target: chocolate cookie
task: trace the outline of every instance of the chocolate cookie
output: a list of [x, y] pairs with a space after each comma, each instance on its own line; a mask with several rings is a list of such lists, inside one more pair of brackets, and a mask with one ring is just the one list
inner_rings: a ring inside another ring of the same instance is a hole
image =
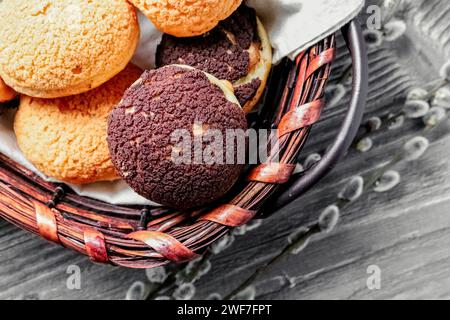
[[243, 5], [229, 18], [219, 23], [217, 27], [203, 36], [188, 38], [177, 38], [166, 33], [157, 49], [156, 63], [158, 67], [173, 64], [185, 64], [211, 74], [220, 79], [229, 81], [233, 83], [236, 96], [246, 112], [250, 112], [258, 102], [264, 90], [271, 67], [272, 55], [271, 46], [266, 31], [257, 17], [254, 9]]
[[[200, 206], [213, 202], [224, 195], [234, 184], [240, 175], [242, 166], [235, 161], [231, 164], [225, 164], [228, 148], [221, 147], [213, 150], [222, 154], [214, 160], [221, 158], [224, 162], [218, 161], [209, 162], [204, 156], [211, 147], [213, 142], [207, 138], [212, 132], [221, 134], [220, 139], [226, 145], [226, 130], [234, 129], [246, 130], [247, 125], [245, 116], [230, 88], [222, 81], [199, 70], [184, 66], [169, 66], [146, 72], [125, 94], [123, 99], [110, 115], [108, 129], [108, 142], [112, 160], [121, 176], [137, 193], [155, 202], [172, 207], [184, 209]], [[237, 146], [232, 146], [235, 155]]]

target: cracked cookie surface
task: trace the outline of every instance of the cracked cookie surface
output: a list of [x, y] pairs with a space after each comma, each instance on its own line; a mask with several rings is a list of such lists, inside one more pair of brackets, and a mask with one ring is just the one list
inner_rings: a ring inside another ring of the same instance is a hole
[[54, 98], [82, 93], [97, 87], [109, 80], [125, 68], [133, 55], [139, 40], [139, 29], [135, 8], [125, 0], [16, 0], [0, 2], [0, 75], [7, 84], [20, 93], [39, 98]]

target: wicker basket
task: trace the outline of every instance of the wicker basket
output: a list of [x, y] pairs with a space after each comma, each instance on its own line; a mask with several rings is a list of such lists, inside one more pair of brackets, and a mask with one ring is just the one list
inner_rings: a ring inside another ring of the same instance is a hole
[[164, 208], [116, 206], [79, 196], [65, 186], [46, 182], [33, 173], [0, 154], [0, 216], [23, 229], [36, 234], [50, 241], [75, 250], [90, 257], [94, 262], [103, 263], [132, 268], [149, 268], [168, 264], [172, 262], [181, 263], [194, 259], [207, 250], [208, 246], [234, 228], [245, 224], [258, 215], [268, 215], [298, 197], [324, 176], [348, 149], [361, 121], [367, 87], [366, 59], [360, 28], [353, 22], [342, 30], [347, 41], [353, 58], [354, 90], [348, 114], [336, 141], [320, 163], [299, 177], [291, 177], [298, 157], [307, 139], [311, 126], [318, 121], [324, 104], [323, 91], [330, 73], [335, 51], [335, 36], [330, 36], [300, 54], [294, 62], [286, 60], [273, 71], [262, 110], [255, 122], [255, 126], [278, 128], [278, 133], [270, 138], [278, 139], [281, 147], [279, 151], [272, 151], [271, 157], [280, 159], [279, 163], [267, 163], [250, 168], [230, 196], [214, 206], [191, 212], [179, 212]]

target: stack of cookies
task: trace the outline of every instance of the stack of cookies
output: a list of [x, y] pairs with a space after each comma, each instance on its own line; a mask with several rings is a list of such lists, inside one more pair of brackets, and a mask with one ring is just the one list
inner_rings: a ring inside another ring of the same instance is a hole
[[[229, 129], [245, 130], [247, 126], [245, 114], [253, 110], [264, 91], [271, 66], [272, 52], [266, 31], [253, 9], [247, 7], [238, 0], [92, 0], [10, 0], [0, 2], [0, 104], [20, 96], [20, 104], [14, 120], [14, 129], [20, 149], [28, 160], [45, 175], [63, 182], [80, 184], [123, 179], [139, 194], [155, 202], [182, 209], [192, 208], [213, 202], [228, 192], [240, 176], [242, 164], [176, 164], [170, 156], [174, 152], [171, 134], [176, 130], [188, 130], [194, 138], [208, 130], [224, 132]], [[164, 34], [157, 50], [157, 70], [144, 71], [130, 63], [138, 45], [140, 33], [135, 8], [142, 11]]]

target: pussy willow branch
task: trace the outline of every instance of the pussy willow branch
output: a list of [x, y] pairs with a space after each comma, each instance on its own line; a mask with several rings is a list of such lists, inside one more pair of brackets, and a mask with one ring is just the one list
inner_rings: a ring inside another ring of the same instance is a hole
[[[228, 295], [225, 298], [225, 300], [230, 300], [236, 297], [241, 292], [250, 286], [259, 276], [279, 262], [283, 260], [283, 258], [291, 254], [300, 244], [304, 242], [306, 238], [310, 238], [316, 234], [321, 233], [321, 231], [318, 225], [313, 225], [305, 234], [296, 241], [283, 248], [276, 256], [259, 268], [252, 274], [241, 284]], [[382, 176], [397, 164], [404, 160], [405, 152], [402, 150], [393, 156], [392, 160], [367, 178], [366, 182], [363, 189], [363, 193], [367, 192], [370, 189], [375, 186]], [[341, 211], [356, 201], [347, 201], [339, 198], [335, 204]], [[448, 117], [447, 117], [437, 125], [433, 127], [427, 126], [421, 131], [425, 135], [429, 134], [434, 130], [440, 127]]]
[[223, 300], [230, 300], [236, 297], [237, 293], [238, 294], [247, 288], [262, 274], [268, 269], [274, 265], [281, 261], [287, 256], [291, 254], [293, 250], [295, 250], [299, 243], [305, 239], [310, 237], [315, 234], [320, 233], [320, 229], [318, 225], [315, 225], [309, 229], [305, 234], [296, 241], [294, 241], [290, 244], [284, 248], [275, 256], [270, 260], [257, 269], [253, 274], [249, 277], [240, 285], [228, 295]]
[[[157, 286], [147, 294], [145, 300], [152, 300], [161, 294], [169, 291], [175, 288], [177, 279], [177, 275], [178, 276], [187, 270], [188, 263], [182, 266], [171, 272], [164, 282]], [[183, 282], [188, 283], [193, 282], [200, 273], [201, 266], [206, 263], [207, 263], [210, 258], [212, 254], [211, 250], [208, 250], [200, 259], [197, 266], [188, 272], [187, 272], [185, 277], [182, 278]]]

